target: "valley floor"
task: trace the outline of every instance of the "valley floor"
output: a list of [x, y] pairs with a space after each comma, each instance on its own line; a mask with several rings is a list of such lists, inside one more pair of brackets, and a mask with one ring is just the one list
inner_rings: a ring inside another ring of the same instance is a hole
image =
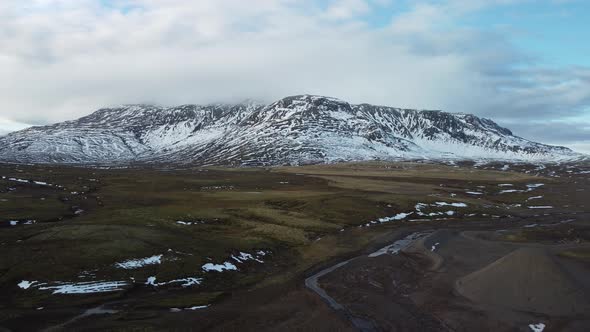
[[[449, 330], [530, 331], [543, 325], [546, 331], [582, 331], [590, 329], [590, 228], [589, 219], [590, 165], [565, 165], [543, 166], [463, 163], [456, 165], [372, 162], [294, 167], [228, 169], [224, 168], [112, 167], [81, 168], [56, 166], [0, 165], [0, 326], [13, 331], [50, 330], [235, 330], [408, 331]], [[402, 242], [415, 232], [423, 234]]]

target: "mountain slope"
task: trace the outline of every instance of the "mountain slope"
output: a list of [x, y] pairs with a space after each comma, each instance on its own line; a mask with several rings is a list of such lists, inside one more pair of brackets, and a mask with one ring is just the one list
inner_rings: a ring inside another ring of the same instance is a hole
[[285, 98], [266, 106], [252, 102], [231, 105], [219, 104], [202, 106], [192, 105], [164, 108], [147, 105], [137, 105], [101, 109], [83, 118], [48, 126], [29, 128], [0, 138], [0, 161], [44, 163], [50, 162], [73, 163], [172, 162], [227, 165], [275, 165], [332, 162], [336, 161], [410, 158], [445, 159], [495, 159], [537, 161], [574, 158], [578, 155], [566, 148], [535, 143], [513, 135], [508, 129], [500, 127], [492, 121], [467, 114], [458, 114], [435, 111], [408, 110], [364, 104], [354, 105], [333, 98], [305, 95]]

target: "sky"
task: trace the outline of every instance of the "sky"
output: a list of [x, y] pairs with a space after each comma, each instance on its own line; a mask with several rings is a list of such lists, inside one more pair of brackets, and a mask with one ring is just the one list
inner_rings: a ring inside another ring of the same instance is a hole
[[197, 103], [230, 102], [252, 99], [269, 102], [289, 95], [314, 94], [336, 97], [354, 103], [368, 103], [399, 107], [470, 113], [492, 119], [522, 137], [545, 143], [568, 146], [577, 151], [590, 153], [590, 43], [586, 42], [590, 31], [590, 1], [578, 0], [167, 0], [1, 0], [0, 9], [0, 134], [32, 125], [40, 125], [78, 118], [102, 107], [124, 104], [151, 103], [166, 106]]

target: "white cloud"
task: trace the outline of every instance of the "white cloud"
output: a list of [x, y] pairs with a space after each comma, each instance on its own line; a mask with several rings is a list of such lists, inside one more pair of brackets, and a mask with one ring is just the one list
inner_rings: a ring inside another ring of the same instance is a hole
[[40, 124], [79, 117], [105, 105], [143, 102], [165, 104], [199, 103], [250, 98], [270, 100], [293, 94], [310, 93], [329, 95], [355, 102], [366, 102], [404, 107], [430, 108], [479, 114], [507, 123], [529, 119], [552, 119], [580, 114], [590, 103], [590, 69], [579, 67], [556, 70], [531, 66], [531, 58], [518, 52], [504, 37], [492, 31], [483, 31], [455, 24], [461, 17], [490, 6], [508, 4], [519, 0], [480, 0], [416, 1], [410, 10], [394, 17], [390, 25], [380, 28], [372, 26], [369, 15], [378, 10], [390, 10], [387, 0], [332, 0], [325, 6], [314, 0], [166, 0], [128, 0], [114, 1], [84, 0], [46, 0], [26, 1], [8, 0], [0, 3], [0, 98], [3, 102], [0, 118], [29, 123]]
[[336, 0], [326, 9], [326, 16], [330, 18], [341, 19], [349, 19], [361, 15], [367, 14], [371, 8], [369, 4], [366, 0]]
[[16, 131], [24, 129], [31, 126], [26, 124], [17, 122], [11, 120], [5, 119], [0, 118], [0, 136]]
[[582, 153], [589, 155], [590, 155], [590, 143], [586, 142], [570, 142], [568, 145], [568, 147], [577, 152]]

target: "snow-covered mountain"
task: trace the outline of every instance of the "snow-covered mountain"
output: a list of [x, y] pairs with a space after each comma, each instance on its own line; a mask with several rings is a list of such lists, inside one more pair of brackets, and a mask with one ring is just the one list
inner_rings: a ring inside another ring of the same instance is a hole
[[580, 156], [566, 148], [535, 143], [513, 135], [511, 131], [491, 121], [468, 114], [410, 110], [364, 104], [354, 105], [337, 99], [318, 96], [304, 95], [284, 98], [269, 105], [248, 102], [237, 104], [189, 105], [167, 108], [145, 105], [135, 105], [101, 109], [81, 119], [46, 126], [29, 128], [0, 137], [0, 161], [43, 163], [93, 163], [168, 162], [227, 165], [291, 165], [355, 160], [432, 159], [497, 159], [517, 161], [549, 161], [573, 159]]

